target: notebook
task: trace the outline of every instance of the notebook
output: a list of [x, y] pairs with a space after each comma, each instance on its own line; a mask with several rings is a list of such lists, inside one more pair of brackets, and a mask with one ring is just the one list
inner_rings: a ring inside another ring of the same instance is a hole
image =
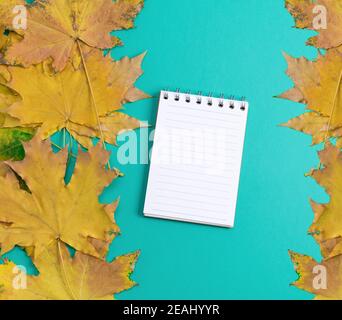
[[236, 100], [232, 97], [226, 99], [222, 96], [218, 98], [214, 97], [167, 91], [162, 91], [160, 95], [158, 112], [153, 145], [144, 209], [144, 216], [226, 227], [230, 228], [234, 226], [235, 215], [246, 126], [248, 110], [248, 103], [244, 99]]

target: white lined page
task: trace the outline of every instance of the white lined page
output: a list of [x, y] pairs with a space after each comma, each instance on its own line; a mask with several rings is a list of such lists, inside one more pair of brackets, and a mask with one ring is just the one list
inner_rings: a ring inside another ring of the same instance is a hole
[[[152, 217], [228, 227], [233, 227], [234, 223], [244, 141], [248, 110], [248, 103], [243, 101], [228, 100], [166, 91], [162, 91], [160, 96], [158, 113], [144, 209], [144, 215]], [[212, 105], [208, 105], [208, 100], [212, 100]], [[221, 101], [223, 107], [218, 106]], [[177, 102], [175, 97], [180, 97]], [[191, 102], [186, 102], [188, 97]], [[201, 99], [201, 104], [196, 100]]]

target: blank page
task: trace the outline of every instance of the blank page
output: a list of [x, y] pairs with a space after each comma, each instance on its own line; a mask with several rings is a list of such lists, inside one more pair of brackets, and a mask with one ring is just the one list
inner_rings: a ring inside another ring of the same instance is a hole
[[248, 110], [248, 102], [186, 94], [175, 92], [161, 91], [156, 127], [144, 209], [145, 216], [227, 227], [233, 227], [234, 223], [241, 165]]

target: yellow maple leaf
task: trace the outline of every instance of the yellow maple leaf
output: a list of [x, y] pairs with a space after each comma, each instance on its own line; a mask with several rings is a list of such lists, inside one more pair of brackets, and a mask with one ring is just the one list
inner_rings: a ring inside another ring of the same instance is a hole
[[20, 122], [6, 113], [9, 106], [20, 100], [20, 96], [14, 91], [2, 84], [1, 83], [5, 83], [10, 77], [7, 69], [0, 70], [0, 72], [0, 161], [9, 160], [21, 160], [24, 155], [24, 151], [21, 144], [21, 141], [26, 141], [32, 138], [35, 132], [35, 128], [33, 126], [26, 128], [21, 127]]
[[[309, 39], [308, 43], [317, 47], [328, 49], [342, 45], [342, 33], [340, 32], [342, 28], [342, 2], [337, 0], [321, 0], [317, 1], [307, 0], [286, 0], [286, 7], [293, 17], [294, 17], [297, 28], [314, 30], [318, 31], [318, 35]], [[326, 25], [319, 25], [322, 24], [321, 17], [327, 22]], [[319, 24], [315, 27], [314, 23], [316, 18]]]
[[4, 75], [3, 71], [5, 70], [5, 65], [10, 65], [9, 61], [5, 58], [6, 52], [9, 47], [15, 43], [16, 43], [22, 39], [20, 35], [12, 31], [6, 30], [5, 29], [0, 27], [0, 75], [2, 76]]
[[318, 143], [323, 141], [325, 136], [341, 136], [342, 130], [338, 130], [342, 127], [342, 92], [341, 88], [342, 74], [342, 51], [333, 49], [323, 56], [319, 56], [316, 61], [310, 61], [303, 57], [297, 59], [289, 56], [285, 55], [288, 65], [287, 74], [294, 80], [295, 87], [279, 96], [281, 98], [288, 99], [293, 101], [307, 104], [307, 108], [315, 112], [313, 113], [308, 113], [303, 116], [296, 118], [285, 124], [294, 129], [308, 133], [313, 135], [314, 143]]
[[334, 130], [328, 129], [329, 122], [329, 117], [321, 115], [316, 112], [306, 112], [301, 115], [290, 120], [286, 123], [281, 125], [304, 133], [312, 136], [312, 144], [315, 145], [325, 141], [326, 138], [338, 137], [342, 137], [342, 127], [338, 128]]
[[[1, 84], [1, 79], [0, 81], [0, 127], [2, 127], [11, 122], [12, 122], [14, 128], [20, 125], [20, 123], [15, 119], [14, 119], [6, 113], [8, 107], [12, 105], [16, 102], [20, 100], [20, 99], [19, 95], [9, 88]], [[1, 78], [1, 74], [0, 77]]]
[[87, 0], [74, 0], [70, 1], [62, 0], [38, 0], [33, 4], [28, 6], [28, 14], [27, 29], [24, 33], [24, 41], [13, 45], [9, 50], [6, 58], [13, 63], [20, 63], [26, 66], [39, 63], [48, 58], [52, 57], [55, 70], [60, 71], [64, 68], [80, 42], [94, 48], [104, 49], [108, 49], [121, 43], [118, 38], [110, 36], [110, 32], [114, 30], [128, 29], [133, 27], [133, 20], [143, 7], [143, 0], [117, 0], [114, 2], [111, 0], [99, 0], [95, 1]]
[[316, 295], [314, 299], [321, 300], [342, 300], [342, 271], [341, 267], [342, 263], [342, 255], [338, 255], [328, 259], [324, 259], [321, 263], [317, 262], [312, 258], [308, 256], [295, 253], [290, 251], [290, 255], [295, 267], [295, 269], [299, 277], [293, 284], [296, 287]]
[[[318, 204], [312, 201], [312, 205], [315, 215], [315, 219], [309, 230], [314, 236], [319, 243], [337, 238], [342, 237], [342, 225], [337, 221], [340, 221], [342, 217], [342, 189], [341, 185], [342, 177], [342, 154], [339, 148], [327, 142], [325, 150], [319, 152], [320, 160], [323, 168], [315, 170], [310, 175], [324, 188], [330, 197], [330, 202], [326, 204]], [[326, 256], [334, 256], [342, 253], [342, 243], [338, 241], [332, 250], [323, 254]]]
[[3, 60], [4, 56], [4, 52], [7, 47], [8, 42], [8, 38], [5, 34], [5, 29], [0, 27], [0, 63], [1, 63], [5, 62]]
[[[141, 125], [140, 121], [119, 112], [113, 112], [121, 109], [124, 102], [132, 102], [149, 96], [135, 88], [134, 83], [142, 73], [141, 64], [144, 54], [131, 59], [126, 57], [118, 61], [113, 61], [109, 56], [104, 58], [100, 52], [93, 50], [84, 57], [84, 64], [68, 64], [64, 71], [56, 74], [49, 72], [45, 63], [25, 69], [18, 67], [8, 67], [12, 78], [4, 85], [19, 94], [23, 98], [6, 109], [8, 115], [19, 120], [20, 126], [41, 126], [38, 133], [41, 138], [45, 139], [57, 131], [65, 128], [86, 147], [91, 146], [91, 138], [100, 137], [103, 141], [115, 144], [117, 134], [125, 130], [137, 129]], [[19, 126], [15, 121], [13, 125], [6, 123], [6, 127]]]
[[0, 290], [0, 299], [5, 300], [106, 300], [113, 299], [113, 295], [134, 286], [136, 284], [130, 279], [130, 275], [133, 271], [139, 252], [120, 256], [110, 263], [108, 263], [102, 260], [79, 252], [72, 258], [64, 244], [59, 241], [44, 250], [40, 256], [35, 261], [35, 265], [39, 271], [39, 276], [27, 276], [26, 287], [19, 288], [13, 286], [15, 274], [13, 274], [14, 263], [8, 262], [0, 266], [0, 286], [2, 286], [2, 290]]
[[26, 1], [24, 0], [1, 0], [0, 3], [0, 27], [3, 28], [13, 29], [13, 20], [15, 17], [16, 13], [14, 9], [16, 8], [14, 7], [25, 5]]
[[[339, 236], [335, 238], [328, 239], [324, 239], [319, 232], [314, 231], [314, 228], [311, 226], [309, 230], [309, 234], [311, 234], [319, 245], [320, 246], [321, 254], [324, 258], [330, 257], [335, 247], [339, 244], [342, 239], [342, 237]], [[324, 212], [325, 208], [325, 206], [316, 202], [312, 200], [310, 200], [310, 202], [312, 209], [314, 213], [314, 219], [313, 224], [317, 223], [321, 216]]]
[[0, 177], [3, 177], [7, 175], [10, 171], [9, 167], [5, 164], [2, 162], [0, 162]]
[[92, 238], [107, 242], [111, 241], [118, 232], [113, 216], [117, 203], [110, 205], [101, 205], [97, 199], [104, 189], [117, 176], [116, 172], [103, 169], [108, 160], [108, 153], [99, 145], [91, 149], [86, 153], [81, 152], [78, 157], [76, 167], [70, 183], [66, 185], [64, 180], [67, 158], [67, 150], [54, 154], [48, 141], [43, 142], [37, 137], [24, 144], [26, 155], [23, 161], [5, 163], [19, 176], [27, 183], [30, 193], [20, 189], [17, 178], [12, 174], [8, 174], [4, 177], [0, 177], [0, 200], [1, 204], [0, 211], [0, 242], [3, 253], [10, 250], [16, 245], [35, 248], [35, 256], [39, 255], [45, 246], [60, 239], [80, 251], [96, 256], [100, 254], [88, 240]]

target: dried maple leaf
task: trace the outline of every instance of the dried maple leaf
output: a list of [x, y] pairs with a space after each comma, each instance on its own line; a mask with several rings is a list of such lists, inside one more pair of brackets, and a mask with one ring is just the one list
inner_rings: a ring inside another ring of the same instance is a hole
[[334, 130], [328, 130], [329, 122], [329, 117], [323, 116], [316, 112], [305, 112], [305, 113], [288, 121], [288, 122], [281, 125], [298, 131], [299, 131], [312, 136], [312, 144], [315, 145], [320, 143], [324, 141], [328, 138], [337, 137], [342, 137], [342, 127]]
[[3, 61], [4, 55], [4, 51], [6, 50], [8, 43], [8, 38], [5, 34], [5, 29], [0, 27], [0, 63], [1, 63], [5, 62]]
[[116, 144], [116, 137], [121, 133], [126, 131], [134, 129], [145, 126], [140, 121], [123, 113], [119, 112], [116, 112], [100, 118], [101, 124], [101, 130], [92, 128], [74, 123], [70, 123], [68, 127], [72, 136], [84, 147], [88, 148], [92, 145], [92, 141], [89, 137], [101, 137], [101, 131], [103, 135], [105, 141], [112, 144]]
[[0, 177], [3, 177], [7, 175], [10, 171], [9, 167], [5, 164], [2, 162], [0, 162]]
[[[342, 263], [342, 255], [338, 255], [328, 259], [324, 259], [321, 263], [316, 262], [314, 259], [308, 256], [290, 252], [291, 258], [295, 266], [295, 269], [299, 277], [298, 280], [293, 283], [293, 285], [301, 289], [316, 295], [314, 299], [321, 300], [332, 299], [341, 300], [342, 298], [342, 271], [341, 267]], [[315, 271], [315, 267], [319, 267], [320, 273], [323, 267], [325, 271], [322, 275], [323, 279], [317, 279], [320, 275]], [[326, 281], [325, 285], [320, 281]]]
[[99, 0], [95, 1], [85, 0], [74, 0], [70, 1], [60, 0], [38, 0], [33, 4], [28, 6], [29, 15], [28, 13], [27, 29], [24, 33], [24, 40], [19, 43], [13, 45], [9, 50], [6, 58], [13, 63], [20, 63], [26, 66], [39, 63], [46, 59], [51, 57], [53, 60], [53, 67], [58, 71], [63, 70], [75, 50], [78, 50], [77, 46], [81, 42], [91, 47], [102, 49], [108, 49], [121, 43], [118, 38], [109, 36], [111, 31], [132, 28], [134, 19], [143, 7], [143, 0], [117, 0], [114, 2], [111, 0]]
[[20, 36], [16, 33], [11, 31], [5, 30], [0, 27], [0, 34], [1, 32], [0, 39], [0, 74], [2, 70], [4, 70], [4, 65], [11, 65], [7, 59], [5, 57], [7, 49], [12, 45], [16, 43], [21, 40], [21, 36]]
[[113, 295], [132, 287], [136, 284], [130, 279], [130, 275], [133, 271], [139, 252], [120, 256], [110, 263], [88, 255], [79, 252], [78, 251], [72, 259], [67, 249], [63, 243], [57, 242], [42, 252], [42, 254], [35, 260], [35, 264], [39, 271], [39, 276], [28, 276], [26, 289], [21, 289], [17, 290], [13, 288], [13, 268], [16, 266], [10, 262], [0, 266], [0, 284], [3, 288], [0, 292], [0, 299], [5, 300], [104, 300], [113, 299]]
[[[91, 137], [100, 137], [104, 142], [116, 143], [116, 134], [124, 130], [134, 129], [140, 127], [140, 121], [116, 111], [122, 108], [123, 102], [147, 98], [148, 96], [134, 87], [134, 83], [142, 73], [141, 64], [144, 54], [131, 59], [126, 57], [118, 61], [114, 61], [109, 57], [104, 58], [100, 52], [93, 51], [84, 56], [84, 64], [75, 65], [70, 62], [64, 71], [57, 74], [48, 72], [45, 64], [34, 66], [27, 69], [16, 67], [9, 67], [11, 78], [5, 85], [21, 95], [22, 99], [12, 104], [7, 110], [7, 115], [18, 119], [21, 126], [33, 126], [40, 125], [41, 127], [38, 133], [41, 138], [45, 139], [55, 132], [65, 128], [78, 140], [82, 140], [82, 144], [87, 147], [91, 144]], [[19, 126], [15, 122], [13, 126]]]
[[[286, 7], [294, 18], [296, 23], [295, 27], [302, 29], [306, 28], [312, 30], [316, 30], [318, 35], [309, 39], [308, 44], [313, 45], [319, 48], [323, 48], [328, 49], [342, 45], [342, 35], [341, 31], [342, 27], [342, 2], [334, 0], [320, 0], [318, 3], [311, 0], [286, 0]], [[315, 29], [314, 23], [315, 19], [320, 13], [322, 6], [326, 12], [321, 12], [326, 15], [327, 23], [326, 28], [322, 27], [317, 30], [317, 26]], [[319, 10], [315, 13], [315, 8]]]
[[[312, 204], [315, 214], [315, 219], [309, 230], [309, 232], [313, 234], [316, 240], [320, 243], [327, 240], [336, 239], [342, 236], [342, 224], [338, 222], [342, 220], [342, 188], [341, 184], [342, 178], [342, 155], [341, 150], [328, 142], [325, 149], [319, 153], [320, 160], [324, 168], [312, 171], [311, 175], [316, 181], [320, 185], [325, 188], [330, 197], [330, 202], [327, 204], [319, 204], [312, 202]], [[328, 256], [338, 255], [342, 253], [342, 243], [338, 242], [334, 248], [328, 252]]]
[[[35, 133], [35, 128], [22, 128], [17, 120], [4, 113], [10, 105], [21, 99], [17, 94], [7, 87], [1, 84], [1, 82], [7, 82], [4, 78], [4, 73], [0, 82], [0, 161], [9, 160], [22, 160], [24, 156], [24, 150], [21, 142], [30, 140]], [[4, 128], [2, 127], [10, 124], [14, 127], [12, 128]]]
[[[4, 73], [6, 69], [2, 71], [2, 74], [0, 70], [0, 114], [4, 115], [9, 107], [16, 102], [20, 101], [20, 96], [12, 90], [5, 85], [6, 81], [4, 79]], [[0, 122], [1, 126], [3, 123]]]
[[342, 92], [341, 88], [342, 72], [342, 51], [333, 49], [325, 55], [320, 57], [315, 61], [310, 61], [303, 57], [298, 59], [285, 55], [288, 65], [288, 69], [287, 73], [294, 81], [295, 87], [279, 96], [279, 97], [306, 104], [308, 109], [314, 111], [314, 113], [308, 113], [292, 120], [287, 125], [294, 129], [308, 133], [313, 135], [314, 143], [322, 142], [326, 136], [341, 136], [342, 130], [338, 130], [342, 127]]
[[64, 178], [67, 159], [67, 150], [54, 154], [48, 141], [42, 142], [37, 136], [29, 142], [25, 143], [25, 149], [26, 155], [24, 161], [14, 162], [6, 162], [26, 183], [31, 193], [19, 189], [17, 178], [9, 173], [5, 178], [0, 176], [0, 200], [1, 204], [0, 211], [0, 240], [2, 252], [6, 252], [10, 250], [16, 245], [35, 248], [35, 256], [39, 255], [45, 246], [60, 239], [76, 249], [88, 254], [99, 255], [95, 248], [89, 241], [89, 237], [109, 242], [119, 230], [113, 219], [113, 214], [116, 203], [112, 205], [102, 205], [98, 202], [98, 198], [104, 188], [117, 176], [116, 172], [106, 171], [104, 167], [108, 160], [108, 153], [102, 149], [100, 145], [89, 150], [89, 153], [80, 152], [70, 184], [65, 185]]
[[[322, 238], [319, 232], [311, 231], [312, 226], [309, 231], [310, 234], [314, 237], [316, 241], [319, 245], [321, 250], [321, 255], [325, 258], [330, 257], [335, 247], [339, 244], [342, 239], [342, 237], [338, 237], [330, 239], [322, 239]], [[312, 200], [310, 201], [312, 209], [314, 213], [314, 219], [313, 224], [314, 224], [319, 220], [321, 216], [324, 212], [325, 208], [323, 205], [317, 203]]]
[[24, 0], [1, 0], [0, 3], [0, 28], [7, 28], [12, 29], [13, 19], [14, 18], [16, 14], [14, 11], [15, 6], [25, 5], [26, 1]]

